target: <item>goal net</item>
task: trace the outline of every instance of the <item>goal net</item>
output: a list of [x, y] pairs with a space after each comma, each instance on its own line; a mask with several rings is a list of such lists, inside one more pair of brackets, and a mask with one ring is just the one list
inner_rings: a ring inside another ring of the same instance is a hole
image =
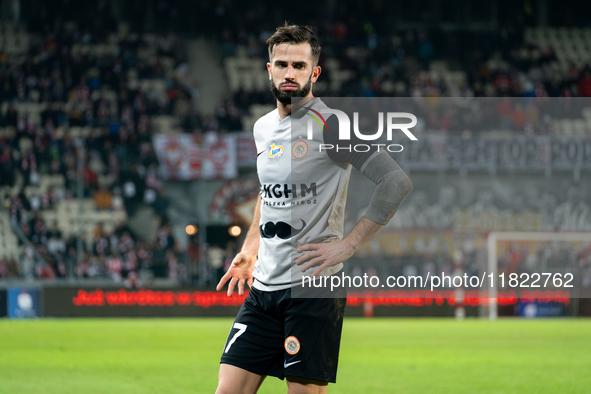
[[591, 298], [591, 232], [570, 232], [566, 233], [544, 232], [490, 232], [487, 241], [487, 277], [486, 290], [489, 301], [482, 306], [481, 316], [487, 316], [494, 321], [499, 315], [499, 310], [507, 299], [517, 299], [531, 303], [520, 313], [528, 317], [544, 316], [544, 313], [537, 313], [538, 306], [558, 305], [559, 309], [561, 305], [573, 315], [577, 314], [579, 299]]

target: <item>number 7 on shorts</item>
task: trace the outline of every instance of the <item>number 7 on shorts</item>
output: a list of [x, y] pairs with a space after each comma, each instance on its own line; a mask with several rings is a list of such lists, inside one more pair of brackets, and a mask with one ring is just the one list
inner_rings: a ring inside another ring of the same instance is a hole
[[238, 330], [234, 335], [230, 341], [229, 341], [224, 353], [227, 353], [232, 345], [240, 335], [241, 335], [246, 331], [247, 327], [247, 325], [240, 323], [234, 323], [233, 328], [239, 329]]

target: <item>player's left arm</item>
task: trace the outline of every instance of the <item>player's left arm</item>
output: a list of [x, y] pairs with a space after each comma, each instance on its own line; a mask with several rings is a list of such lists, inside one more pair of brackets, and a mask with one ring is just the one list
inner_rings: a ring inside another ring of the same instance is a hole
[[232, 296], [236, 284], [238, 284], [238, 292], [241, 297], [244, 294], [245, 282], [251, 289], [253, 285], [253, 276], [254, 266], [256, 262], [260, 243], [259, 224], [260, 220], [261, 198], [259, 194], [255, 208], [252, 222], [243, 244], [241, 251], [234, 258], [228, 270], [220, 280], [216, 287], [216, 291], [220, 291], [228, 280], [230, 280], [227, 292], [228, 297]]
[[326, 243], [303, 245], [297, 248], [298, 252], [308, 251], [296, 260], [296, 264], [302, 265], [301, 270], [305, 271], [311, 267], [319, 265], [311, 276], [319, 275], [325, 268], [341, 263], [349, 258], [361, 247], [370, 240], [389, 222], [413, 187], [409, 178], [396, 162], [385, 151], [374, 153], [363, 162], [358, 169], [377, 185], [370, 203], [365, 215], [347, 236], [343, 240]]

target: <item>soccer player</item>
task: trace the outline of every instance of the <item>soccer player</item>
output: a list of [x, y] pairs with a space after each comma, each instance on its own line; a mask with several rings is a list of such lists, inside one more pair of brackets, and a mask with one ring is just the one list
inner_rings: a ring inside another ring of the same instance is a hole
[[[327, 276], [335, 274], [353, 253], [378, 233], [394, 214], [412, 188], [411, 180], [385, 151], [359, 153], [327, 151], [318, 153], [320, 144], [338, 143], [338, 121], [335, 115], [329, 116], [322, 131], [314, 134], [312, 141], [291, 130], [297, 120], [294, 116], [299, 109], [318, 111], [329, 108], [312, 94], [312, 87], [322, 72], [318, 64], [321, 48], [311, 28], [285, 24], [275, 32], [268, 40], [269, 62], [267, 66], [272, 91], [277, 101], [277, 108], [258, 120], [253, 128], [257, 152], [257, 170], [261, 188], [252, 223], [242, 248], [217, 286], [218, 291], [229, 281], [227, 293], [231, 297], [236, 286], [241, 296], [247, 283], [251, 290], [239, 312], [229, 334], [222, 354], [217, 394], [256, 393], [266, 376], [275, 376], [287, 380], [288, 393], [325, 393], [329, 382], [335, 383], [346, 294], [346, 290], [327, 298], [291, 298], [292, 292], [301, 282], [301, 275]], [[343, 214], [351, 165], [355, 167], [377, 185], [366, 214], [347, 236], [343, 238]], [[292, 108], [292, 98], [301, 99], [296, 108]]]

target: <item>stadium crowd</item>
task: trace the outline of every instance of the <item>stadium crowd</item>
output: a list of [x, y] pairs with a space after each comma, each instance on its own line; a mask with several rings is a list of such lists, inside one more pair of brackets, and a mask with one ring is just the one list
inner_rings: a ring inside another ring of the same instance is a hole
[[[66, 277], [71, 266], [78, 277], [112, 277], [134, 285], [138, 270], [145, 268], [154, 276], [186, 280], [191, 262], [199, 260], [199, 250], [181, 251], [166, 217], [166, 200], [152, 143], [155, 116], [173, 116], [185, 132], [244, 130], [244, 119], [251, 115], [251, 105], [274, 102], [268, 88], [231, 89], [211, 117], [195, 111], [197, 99], [191, 89], [182, 39], [170, 32], [181, 14], [165, 2], [157, 2], [160, 35], [118, 31], [107, 14], [99, 11], [91, 27], [66, 22], [57, 16], [29, 26], [27, 47], [20, 55], [7, 53], [0, 38], [0, 186], [2, 206], [25, 245], [21, 256], [0, 256], [0, 277]], [[555, 73], [556, 50], [527, 41], [522, 32], [504, 28], [499, 31], [475, 34], [422, 29], [392, 30], [366, 22], [363, 16], [341, 6], [332, 20], [311, 23], [324, 47], [320, 62], [323, 72], [319, 93], [331, 96], [466, 97], [591, 97], [591, 69], [588, 64], [572, 64], [562, 73]], [[200, 33], [218, 42], [223, 61], [243, 52], [260, 65], [267, 61], [266, 38], [273, 33], [267, 29], [284, 21], [271, 10], [255, 5], [249, 11], [220, 4], [204, 7], [197, 17]], [[78, 265], [76, 235], [65, 235], [56, 222], [46, 222], [42, 211], [55, 209], [62, 200], [73, 200], [78, 196], [79, 163], [83, 180], [83, 196], [94, 199], [96, 210], [123, 212], [130, 216], [143, 205], [151, 205], [162, 219], [156, 240], [142, 240], [121, 220], [114, 226], [98, 226], [83, 248], [83, 264]], [[507, 128], [519, 131], [538, 108], [516, 108], [498, 105]], [[42, 176], [63, 176], [63, 186], [52, 186], [38, 192]], [[446, 116], [434, 118], [431, 127], [446, 130]], [[440, 66], [445, 62], [464, 77], [445, 78], [453, 72]], [[536, 131], [552, 135], [551, 126]]]
[[[372, 20], [371, 7], [359, 7], [353, 1], [340, 4], [331, 20], [310, 20], [323, 47], [319, 63], [322, 68], [322, 77], [315, 86], [315, 93], [320, 96], [341, 97], [494, 97], [513, 98], [490, 108], [483, 104], [481, 120], [454, 118], [445, 106], [441, 106], [438, 113], [430, 118], [426, 127], [451, 135], [465, 129], [478, 130], [504, 129], [527, 135], [562, 135], [576, 133], [570, 125], [554, 127], [553, 123], [566, 115], [581, 119], [580, 107], [568, 108], [568, 102], [556, 112], [556, 101], [533, 101], [528, 98], [563, 97], [591, 97], [591, 61], [556, 55], [563, 41], [552, 41], [553, 45], [526, 34], [523, 29], [503, 27], [496, 31], [443, 31], [436, 28], [410, 29], [401, 30], [391, 25], [375, 25], [365, 21]], [[218, 42], [230, 84], [228, 95], [219, 105], [215, 115], [206, 122], [207, 130], [240, 131], [252, 125], [244, 119], [261, 114], [253, 114], [253, 105], [264, 106], [274, 101], [265, 78], [266, 70], [260, 66], [268, 60], [266, 38], [272, 34], [268, 27], [282, 24], [283, 20], [272, 8], [256, 5], [229, 7], [222, 3], [202, 10], [203, 31]], [[296, 9], [289, 20], [309, 20], [309, 15], [299, 15]], [[590, 45], [590, 37], [582, 38], [573, 34], [573, 38]], [[260, 79], [265, 83], [250, 83], [245, 79]], [[246, 69], [237, 68], [237, 58], [241, 66], [251, 63]], [[234, 78], [231, 74], [239, 70], [241, 76]], [[431, 114], [436, 112], [430, 107]]]
[[[45, 26], [44, 31], [28, 33], [28, 48], [20, 55], [10, 55], [0, 50], [0, 103], [4, 104], [0, 116], [0, 186], [3, 208], [8, 214], [14, 228], [24, 236], [18, 242], [27, 244], [22, 256], [0, 256], [0, 277], [65, 277], [69, 266], [74, 268], [77, 277], [112, 277], [118, 280], [146, 267], [155, 277], [186, 278], [184, 264], [179, 263], [179, 252], [166, 217], [167, 203], [157, 169], [158, 164], [151, 141], [151, 117], [159, 115], [180, 115], [179, 108], [192, 98], [181, 76], [184, 62], [181, 41], [172, 36], [160, 37], [148, 42], [138, 34], [114, 36], [101, 28], [87, 30], [58, 20]], [[142, 205], [151, 205], [162, 220], [156, 241], [141, 241], [123, 222], [113, 226], [97, 226], [90, 242], [85, 242], [83, 264], [74, 264], [77, 259], [76, 235], [64, 236], [56, 221], [47, 224], [42, 211], [55, 209], [62, 201], [77, 198], [79, 173], [83, 182], [83, 197], [94, 199], [96, 210], [123, 211], [130, 217]], [[63, 187], [50, 186], [44, 190], [38, 187], [43, 176], [63, 176]], [[137, 81], [165, 82], [165, 90], [143, 89]], [[41, 256], [49, 265], [35, 263], [35, 256]], [[108, 50], [95, 50], [99, 44], [110, 45]]]
[[[401, 30], [392, 25], [384, 26], [384, 18], [372, 18], [383, 22], [379, 27], [371, 23], [370, 7], [360, 7], [354, 2], [343, 2], [330, 20], [314, 20], [310, 23], [323, 46], [320, 62], [321, 67], [334, 58], [338, 61], [339, 69], [347, 74], [346, 80], [336, 91], [333, 84], [327, 93], [331, 96], [379, 97], [388, 96], [449, 96], [454, 93], [460, 96], [491, 97], [549, 97], [569, 96], [590, 97], [591, 71], [590, 64], [570, 64], [565, 72], [556, 72], [552, 66], [559, 60], [552, 45], [543, 46], [525, 36], [524, 31], [506, 27], [493, 31], [476, 32], [464, 31], [443, 31], [436, 28], [411, 29]], [[254, 57], [266, 62], [267, 56], [266, 38], [272, 33], [268, 26], [283, 24], [283, 20], [269, 7], [248, 7], [250, 11], [220, 5], [211, 11], [210, 19], [217, 22], [210, 26], [221, 46], [223, 56], [235, 56], [239, 47], [244, 47], [249, 57]], [[453, 93], [442, 78], [432, 78], [427, 72], [443, 60], [454, 68], [465, 72], [466, 77]], [[242, 92], [233, 100], [242, 104], [251, 103], [258, 98], [262, 103], [269, 98], [256, 95], [245, 97]], [[324, 67], [322, 79], [332, 81], [331, 69]], [[296, 9], [291, 18], [309, 20], [309, 15], [299, 15]]]

